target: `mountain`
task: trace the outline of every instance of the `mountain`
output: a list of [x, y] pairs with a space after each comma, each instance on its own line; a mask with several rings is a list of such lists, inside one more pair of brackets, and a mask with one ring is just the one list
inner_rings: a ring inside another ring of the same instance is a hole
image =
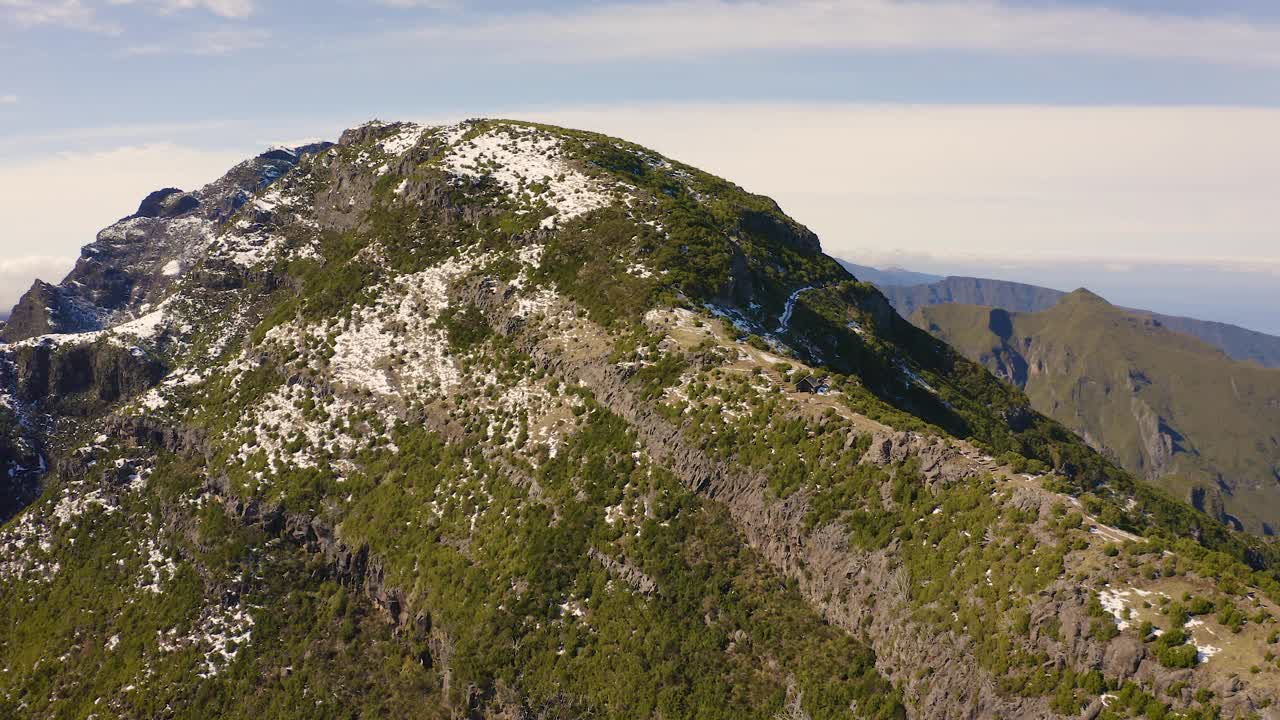
[[1155, 313], [1136, 309], [1130, 311], [1148, 317], [1173, 331], [1191, 335], [1221, 350], [1234, 360], [1254, 362], [1268, 368], [1280, 368], [1280, 337], [1244, 328], [1230, 324]]
[[904, 286], [894, 285], [879, 287], [895, 308], [905, 317], [911, 318], [918, 309], [935, 305], [958, 303], [1002, 308], [1012, 312], [1038, 312], [1054, 306], [1065, 294], [1061, 291], [1027, 284], [981, 278], [949, 276], [941, 280], [925, 284]]
[[915, 317], [919, 324], [1027, 393], [1036, 408], [1063, 422], [1136, 474], [1158, 482], [1207, 511], [1243, 528], [1271, 535], [1280, 524], [1280, 370], [1233, 361], [1217, 349], [1190, 336], [1170, 330], [1159, 321], [1117, 308], [1087, 290], [1076, 290], [1050, 309], [1037, 313], [1017, 313], [971, 305], [942, 305], [922, 308]]
[[839, 264], [860, 280], [880, 286], [915, 286], [938, 282], [944, 280], [943, 276], [911, 271], [898, 267], [891, 267], [880, 269], [837, 259]]
[[1060, 424], [1032, 410], [1026, 396], [900, 317], [873, 286], [857, 281], [771, 200], [620, 139], [515, 121], [478, 120], [442, 127], [374, 122], [344, 132], [336, 144], [270, 152], [191, 193], [164, 192], [100, 234], [65, 282], [33, 286], [0, 351], [7, 520], [0, 534], [0, 717], [738, 718], [1275, 717], [1280, 675], [1271, 644], [1280, 612], [1280, 553], [1125, 473]]
[[[1028, 313], [1046, 310], [1054, 306], [1066, 293], [1048, 288], [1006, 281], [981, 278], [954, 277], [913, 285], [877, 280], [868, 275], [867, 280], [874, 283], [904, 317], [911, 318], [918, 309], [934, 305], [954, 303], [995, 307], [1012, 312]], [[1171, 330], [1191, 335], [1222, 350], [1233, 359], [1258, 363], [1265, 367], [1280, 368], [1280, 337], [1274, 336], [1225, 323], [1161, 314], [1145, 310], [1130, 309], [1130, 311], [1152, 319]]]

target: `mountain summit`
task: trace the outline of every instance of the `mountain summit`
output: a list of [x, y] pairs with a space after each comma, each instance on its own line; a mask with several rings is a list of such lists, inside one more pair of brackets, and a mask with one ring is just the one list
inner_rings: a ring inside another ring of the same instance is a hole
[[344, 132], [337, 143], [268, 152], [193, 193], [164, 189], [97, 237], [62, 284], [33, 286], [4, 332], [2, 454], [8, 522], [0, 532], [0, 717], [986, 718], [1005, 717], [1273, 717], [1280, 676], [1273, 652], [1280, 586], [1276, 551], [1135, 480], [1030, 406], [1026, 397], [897, 315], [882, 295], [823, 254], [817, 237], [768, 199], [641, 147], [597, 134], [511, 121], [477, 120], [441, 127], [374, 122]]

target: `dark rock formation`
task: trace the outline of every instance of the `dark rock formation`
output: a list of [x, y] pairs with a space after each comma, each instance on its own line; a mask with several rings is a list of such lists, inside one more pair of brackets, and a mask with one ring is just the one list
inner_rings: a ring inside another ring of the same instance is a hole
[[50, 343], [18, 347], [14, 353], [15, 383], [19, 399], [60, 415], [81, 416], [97, 413], [122, 398], [138, 395], [158, 383], [165, 373], [165, 365], [144, 353], [108, 342], [62, 346]]

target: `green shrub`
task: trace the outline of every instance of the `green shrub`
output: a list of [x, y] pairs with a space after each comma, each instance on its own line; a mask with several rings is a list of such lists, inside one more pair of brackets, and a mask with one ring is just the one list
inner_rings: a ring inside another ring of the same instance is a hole
[[1157, 656], [1160, 663], [1168, 668], [1191, 668], [1197, 664], [1197, 650], [1193, 645], [1183, 645], [1164, 648], [1160, 650]]

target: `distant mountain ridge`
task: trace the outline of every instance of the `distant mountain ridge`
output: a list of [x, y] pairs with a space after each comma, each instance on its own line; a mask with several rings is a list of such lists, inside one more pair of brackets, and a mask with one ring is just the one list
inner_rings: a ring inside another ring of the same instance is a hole
[[1064, 295], [1054, 307], [1035, 313], [1010, 312], [1000, 308], [955, 304], [928, 305], [917, 310], [912, 320], [1029, 395], [1035, 408], [1060, 420], [1132, 472], [1145, 476], [1222, 520], [1251, 531], [1271, 535], [1280, 523], [1280, 370], [1234, 361], [1203, 341], [1169, 328], [1163, 321], [1113, 305], [1085, 289]]
[[1038, 312], [1053, 307], [1067, 293], [1057, 290], [1023, 283], [972, 277], [950, 276], [936, 282], [922, 285], [892, 286], [881, 288], [894, 307], [905, 317], [911, 317], [919, 308], [941, 304], [964, 304], [997, 307], [1014, 312]]
[[[873, 273], [861, 273], [851, 268], [856, 276], [876, 285], [899, 313], [908, 318], [923, 307], [942, 304], [963, 304], [1002, 308], [1011, 312], [1032, 313], [1047, 310], [1057, 304], [1066, 293], [1056, 289], [996, 279], [952, 276], [924, 284], [906, 285], [880, 279]], [[1163, 314], [1141, 309], [1120, 308], [1151, 319], [1173, 331], [1188, 334], [1220, 349], [1234, 360], [1255, 362], [1269, 368], [1280, 368], [1280, 337], [1225, 323]]]
[[859, 279], [880, 286], [914, 286], [934, 283], [944, 280], [944, 276], [913, 271], [895, 266], [884, 268], [877, 268], [857, 264], [843, 260], [837, 260], [841, 265]]

